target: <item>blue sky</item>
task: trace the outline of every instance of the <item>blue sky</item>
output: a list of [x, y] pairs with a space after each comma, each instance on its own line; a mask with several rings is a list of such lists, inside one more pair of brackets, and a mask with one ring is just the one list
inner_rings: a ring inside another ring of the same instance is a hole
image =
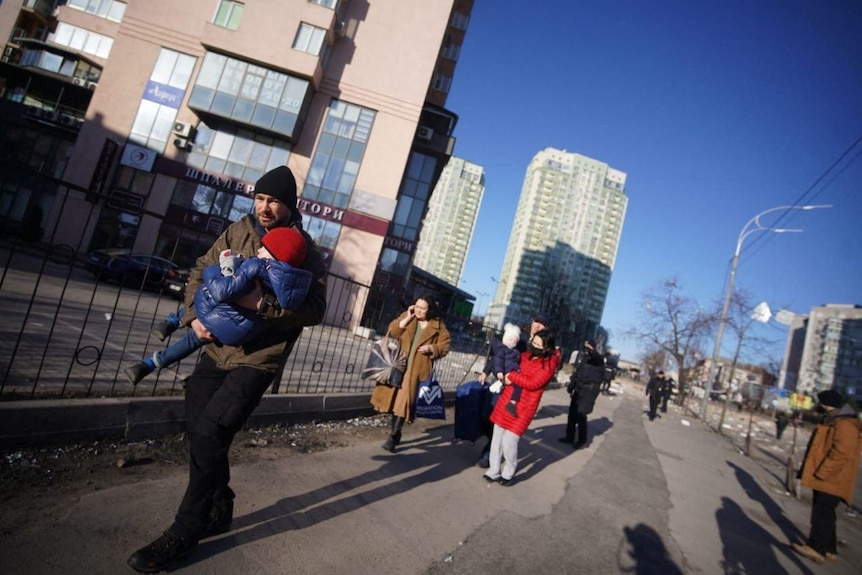
[[[825, 2], [737, 0], [711, 1], [595, 1], [545, 0], [541, 2], [477, 0], [446, 107], [458, 114], [455, 155], [485, 167], [486, 189], [461, 288], [475, 295], [484, 307], [490, 301], [501, 268], [525, 170], [532, 157], [545, 146], [564, 149], [602, 161], [627, 174], [628, 210], [602, 324], [611, 331], [611, 343], [627, 359], [637, 359], [639, 346], [621, 337], [627, 326], [636, 324], [640, 297], [645, 289], [675, 276], [684, 293], [707, 307], [721, 299], [739, 233], [750, 218], [767, 208], [798, 203], [835, 205], [831, 210], [795, 211], [779, 225], [805, 230], [794, 234], [756, 233], [745, 240], [735, 284], [773, 307], [804, 313], [823, 303], [862, 304], [862, 67], [862, 3], [855, 0]], [[775, 360], [782, 355], [786, 329], [773, 321], [766, 336], [779, 339]], [[828, 170], [852, 146], [851, 153], [832, 170]], [[727, 352], [733, 339], [724, 337]]]

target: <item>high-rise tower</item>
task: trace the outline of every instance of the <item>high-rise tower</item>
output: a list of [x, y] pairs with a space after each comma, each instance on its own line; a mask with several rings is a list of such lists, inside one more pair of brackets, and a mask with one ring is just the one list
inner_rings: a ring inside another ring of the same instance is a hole
[[554, 319], [554, 326], [561, 335], [591, 335], [600, 322], [617, 253], [627, 206], [625, 191], [626, 174], [599, 161], [562, 150], [547, 148], [534, 157], [527, 169], [503, 266], [486, 322], [499, 327], [509, 321], [524, 323], [536, 312], [545, 312]]
[[442, 173], [429, 202], [428, 211], [423, 221], [421, 236], [415, 254], [414, 265], [456, 286], [460, 283], [484, 191], [484, 173], [483, 168], [460, 158], [451, 157]]

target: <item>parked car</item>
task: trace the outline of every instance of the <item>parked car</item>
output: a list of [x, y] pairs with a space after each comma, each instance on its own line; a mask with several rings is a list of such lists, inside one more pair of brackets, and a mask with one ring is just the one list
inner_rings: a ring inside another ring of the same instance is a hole
[[166, 273], [163, 285], [164, 289], [164, 292], [179, 300], [183, 300], [185, 296], [185, 288], [189, 276], [190, 270], [186, 269], [171, 269]]
[[179, 268], [171, 261], [150, 254], [130, 253], [126, 250], [109, 249], [105, 250], [96, 250], [87, 254], [85, 268], [100, 280], [114, 282], [128, 287], [155, 290], [161, 290], [165, 285], [166, 278], [171, 274], [178, 274]]

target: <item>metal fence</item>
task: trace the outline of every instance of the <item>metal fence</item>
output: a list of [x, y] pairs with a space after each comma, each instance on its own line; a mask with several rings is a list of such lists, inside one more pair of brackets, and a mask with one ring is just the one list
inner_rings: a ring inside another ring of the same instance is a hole
[[[177, 308], [179, 302], [167, 293], [140, 290], [100, 281], [84, 268], [84, 256], [71, 246], [28, 243], [10, 236], [0, 238], [0, 312], [0, 400], [48, 398], [143, 396], [182, 394], [184, 378], [190, 374], [198, 357], [193, 356], [165, 370], [151, 375], [133, 387], [127, 380], [122, 369], [166, 345], [150, 334], [151, 327]], [[368, 392], [374, 385], [361, 377], [375, 335], [370, 329], [358, 328], [355, 310], [362, 310], [370, 288], [344, 277], [328, 276], [328, 314], [323, 324], [305, 329], [286, 364], [281, 379], [272, 386], [271, 393], [296, 394]], [[487, 349], [485, 336], [470, 337], [453, 334], [452, 352], [437, 363], [436, 369], [442, 388], [449, 390], [474, 377], [471, 368], [484, 359]]]

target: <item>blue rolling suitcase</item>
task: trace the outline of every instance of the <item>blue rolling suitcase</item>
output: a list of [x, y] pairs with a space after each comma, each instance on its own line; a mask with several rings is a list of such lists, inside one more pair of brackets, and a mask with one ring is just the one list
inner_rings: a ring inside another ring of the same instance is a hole
[[459, 385], [456, 390], [455, 411], [454, 438], [473, 442], [483, 435], [482, 415], [488, 390], [478, 381], [470, 381]]

